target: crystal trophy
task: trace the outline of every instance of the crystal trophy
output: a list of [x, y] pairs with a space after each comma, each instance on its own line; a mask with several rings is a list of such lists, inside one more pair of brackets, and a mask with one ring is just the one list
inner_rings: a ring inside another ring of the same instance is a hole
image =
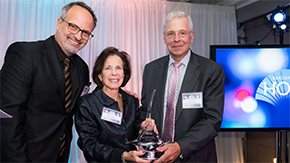
[[[148, 160], [157, 160], [163, 153], [164, 152], [159, 152], [155, 149], [162, 146], [165, 144], [161, 138], [160, 139], [159, 135], [154, 132], [154, 127], [153, 129], [152, 125], [147, 125], [140, 133], [137, 139], [129, 142], [130, 143], [135, 145], [137, 149], [137, 151], [141, 150], [145, 150], [145, 154], [141, 156], [140, 157], [140, 158]], [[151, 118], [151, 111], [152, 105], [156, 90], [154, 88], [154, 92], [153, 90], [150, 101], [147, 112], [147, 118]]]

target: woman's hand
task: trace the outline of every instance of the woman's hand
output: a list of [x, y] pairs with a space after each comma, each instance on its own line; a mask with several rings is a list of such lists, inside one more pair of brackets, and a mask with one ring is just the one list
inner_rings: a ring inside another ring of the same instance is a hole
[[150, 118], [146, 118], [141, 124], [141, 128], [139, 129], [148, 131], [155, 130], [153, 131], [157, 134], [159, 134], [159, 133], [156, 126], [155, 121], [155, 120]]
[[124, 152], [124, 157], [125, 161], [129, 161], [141, 163], [149, 163], [152, 161], [150, 160], [145, 160], [139, 157], [145, 154], [145, 151], [140, 150], [142, 151], [140, 151], [134, 151]]

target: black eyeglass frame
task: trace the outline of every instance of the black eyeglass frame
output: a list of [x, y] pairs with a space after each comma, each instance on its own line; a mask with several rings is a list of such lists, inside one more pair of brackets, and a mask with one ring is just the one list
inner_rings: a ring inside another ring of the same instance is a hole
[[[60, 18], [60, 19], [68, 24], [68, 26], [67, 30], [73, 34], [76, 34], [81, 31], [82, 32], [81, 35], [82, 39], [86, 40], [89, 40], [95, 36], [91, 33], [85, 30], [80, 29], [76, 24], [72, 23], [69, 22], [62, 18]], [[70, 29], [70, 27], [76, 28], [79, 30], [76, 32], [72, 32]], [[86, 39], [83, 37], [83, 33], [85, 33], [89, 34], [89, 38], [87, 39]]]

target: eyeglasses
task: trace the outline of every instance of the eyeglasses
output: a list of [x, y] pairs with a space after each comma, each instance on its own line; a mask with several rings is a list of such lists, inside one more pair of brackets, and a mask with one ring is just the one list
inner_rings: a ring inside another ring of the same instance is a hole
[[76, 34], [81, 31], [81, 37], [85, 40], [89, 40], [93, 37], [95, 36], [89, 32], [85, 30], [81, 30], [78, 26], [72, 23], [67, 22], [67, 21], [62, 18], [61, 19], [68, 24], [68, 31], [72, 33], [72, 34]]
[[191, 31], [181, 31], [177, 33], [176, 33], [172, 31], [165, 33], [166, 38], [169, 39], [173, 39], [178, 35], [179, 38], [185, 38], [187, 36], [189, 36], [187, 35], [191, 33]]

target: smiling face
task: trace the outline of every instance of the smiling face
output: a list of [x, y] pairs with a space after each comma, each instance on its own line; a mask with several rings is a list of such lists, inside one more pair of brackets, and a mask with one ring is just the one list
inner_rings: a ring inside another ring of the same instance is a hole
[[[177, 34], [174, 36], [175, 37], [169, 38], [165, 35], [164, 38], [164, 42], [167, 46], [168, 49], [171, 56], [175, 61], [179, 61], [183, 59], [189, 51], [190, 45], [193, 41], [194, 35], [194, 33], [190, 31], [189, 23], [187, 17], [178, 17], [174, 18], [167, 23], [167, 25], [165, 33], [167, 33], [173, 32]], [[179, 35], [178, 34], [179, 33], [187, 33], [185, 36]]]
[[[76, 33], [78, 34], [73, 34], [68, 31], [68, 23], [64, 22], [60, 17], [57, 22], [57, 28], [56, 26], [57, 32], [56, 30], [55, 38], [58, 43], [65, 54], [69, 57], [75, 54], [76, 53], [86, 45], [88, 41], [81, 38], [81, 32]], [[76, 25], [81, 29], [87, 31], [92, 32], [94, 25], [93, 18], [89, 11], [88, 12], [85, 8], [75, 5], [68, 10], [66, 18], [64, 18], [64, 20], [70, 23], [72, 23]]]
[[108, 56], [104, 64], [101, 74], [98, 75], [98, 77], [103, 84], [103, 91], [106, 92], [114, 90], [118, 91], [124, 80], [124, 73], [123, 62], [121, 58], [119, 56], [115, 55], [111, 55], [109, 56]]

